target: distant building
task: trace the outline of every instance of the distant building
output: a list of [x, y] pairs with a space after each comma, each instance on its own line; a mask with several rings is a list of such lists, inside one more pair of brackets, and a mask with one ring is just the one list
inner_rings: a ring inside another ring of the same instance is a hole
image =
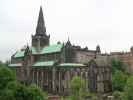
[[44, 90], [54, 94], [67, 95], [71, 92], [70, 86], [70, 82], [71, 80], [74, 76], [78, 76], [85, 80], [86, 90], [89, 90], [100, 93], [106, 93], [111, 91], [112, 90], [111, 81], [111, 67], [109, 61], [109, 57], [110, 56], [101, 54], [100, 46], [96, 46], [96, 50], [88, 50], [88, 48], [82, 48], [79, 46], [72, 45], [69, 39], [66, 43], [62, 43], [58, 42], [58, 43], [54, 45], [50, 45], [50, 35], [46, 35], [46, 29], [44, 20], [43, 15], [42, 7], [40, 7], [40, 9], [38, 21], [36, 30], [36, 34], [32, 36], [32, 42], [31, 46], [26, 46], [11, 56], [11, 64], [9, 64], [9, 67], [16, 70], [16, 72], [17, 80], [23, 83], [28, 84], [34, 83], [41, 87]]
[[110, 58], [118, 59], [119, 60], [123, 62], [126, 66], [126, 68], [127, 72], [132, 73], [133, 73], [133, 47], [131, 47], [129, 52], [111, 52], [110, 54]]

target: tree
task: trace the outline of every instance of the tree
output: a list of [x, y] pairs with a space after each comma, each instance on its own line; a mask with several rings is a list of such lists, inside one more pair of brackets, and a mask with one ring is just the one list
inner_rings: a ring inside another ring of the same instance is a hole
[[86, 93], [85, 87], [85, 83], [83, 79], [82, 81], [81, 78], [77, 76], [76, 76], [72, 78], [74, 79], [71, 80], [71, 82], [72, 96], [69, 97], [70, 100], [82, 100]]
[[5, 89], [3, 88], [7, 87], [8, 83], [12, 81], [15, 81], [15, 74], [13, 74], [11, 70], [6, 67], [0, 67], [0, 90]]
[[12, 91], [13, 90], [4, 89], [4, 90], [0, 92], [0, 100], [16, 100]]
[[14, 100], [13, 93], [11, 90], [7, 89], [8, 83], [13, 82], [11, 81], [15, 81], [15, 74], [13, 74], [11, 70], [6, 67], [2, 66], [0, 66], [0, 100]]
[[117, 59], [112, 59], [111, 62], [112, 67], [112, 71], [113, 73], [117, 70], [119, 70], [123, 72], [127, 71], [126, 70], [126, 65], [124, 63]]
[[10, 82], [8, 85], [8, 90], [11, 90], [15, 99], [16, 100], [46, 100], [47, 98], [47, 94], [42, 91], [38, 86], [34, 85], [26, 86], [22, 84], [21, 84], [18, 82]]
[[112, 79], [113, 91], [123, 91], [124, 87], [126, 84], [127, 78], [128, 76], [121, 71], [120, 70], [116, 70], [114, 74], [113, 75]]
[[[18, 83], [16, 84], [16, 88], [15, 91], [13, 90], [14, 91], [14, 96], [16, 100], [31, 100], [28, 98], [29, 95], [28, 95], [28, 90], [27, 87], [25, 85]], [[32, 100], [32, 99], [31, 99]]]
[[29, 86], [28, 89], [28, 96], [29, 100], [47, 100], [47, 94], [42, 91], [39, 87], [34, 84], [33, 84]]
[[26, 86], [25, 85], [20, 83], [16, 81], [15, 76], [15, 75], [12, 70], [7, 67], [1, 66], [0, 67], [0, 100], [45, 100], [47, 99], [43, 97], [47, 97], [46, 93], [44, 96], [44, 92], [38, 87], [34, 85]]

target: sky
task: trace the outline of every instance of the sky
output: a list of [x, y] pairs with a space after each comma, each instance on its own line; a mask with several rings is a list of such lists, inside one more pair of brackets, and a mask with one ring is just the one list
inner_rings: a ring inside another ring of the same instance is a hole
[[72, 44], [79, 45], [83, 47], [88, 46], [89, 49], [95, 49], [97, 45], [100, 45], [102, 53], [116, 51], [129, 51], [131, 46], [133, 45], [133, 8], [132, 3], [133, 5], [133, 0], [0, 0], [0, 60], [4, 61], [10, 59], [11, 55], [15, 53], [15, 52], [23, 47], [23, 46], [28, 44], [31, 45], [31, 35], [36, 33], [35, 32], [37, 21], [40, 5], [42, 5], [44, 14], [45, 22], [47, 30], [47, 34], [50, 34], [51, 38], [51, 44], [55, 44], [59, 41], [66, 42], [69, 38]]

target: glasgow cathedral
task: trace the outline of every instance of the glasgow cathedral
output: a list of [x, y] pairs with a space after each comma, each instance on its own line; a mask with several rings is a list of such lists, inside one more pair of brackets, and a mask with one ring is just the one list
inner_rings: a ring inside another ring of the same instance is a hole
[[90, 91], [98, 93], [108, 93], [112, 91], [111, 74], [111, 70], [110, 59], [109, 55], [101, 53], [100, 46], [96, 46], [96, 50], [89, 50], [87, 47], [83, 48], [79, 47], [81, 46], [72, 45], [69, 39], [68, 40], [68, 41], [64, 43], [58, 42], [56, 44], [52, 45], [50, 43], [50, 35], [47, 35], [43, 13], [42, 7], [40, 7], [39, 15], [35, 35], [32, 35], [32, 41], [31, 45], [28, 45], [17, 51], [11, 57], [11, 62], [9, 65], [10, 68], [16, 71], [16, 76], [17, 80], [25, 84], [35, 84], [37, 85], [45, 91], [46, 91], [51, 94], [66, 95], [70, 94], [71, 92], [70, 82], [74, 76], [78, 76], [85, 81], [85, 87], [86, 91]]

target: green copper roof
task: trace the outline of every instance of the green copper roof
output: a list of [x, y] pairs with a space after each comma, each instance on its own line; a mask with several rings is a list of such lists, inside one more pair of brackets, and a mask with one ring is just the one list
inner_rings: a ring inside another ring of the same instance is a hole
[[84, 64], [74, 63], [63, 63], [58, 66], [63, 67], [77, 67], [86, 66]]
[[14, 56], [15, 58], [24, 57], [24, 52], [26, 51], [17, 51], [15, 55]]
[[44, 47], [40, 52], [37, 52], [36, 48], [34, 47], [32, 47], [32, 54], [46, 54], [51, 53], [60, 52], [63, 46], [63, 44], [55, 44], [57, 45], [52, 45]]
[[7, 66], [12, 67], [19, 67], [23, 65], [21, 63], [17, 63], [15, 64], [10, 64]]
[[49, 61], [45, 62], [37, 62], [31, 66], [35, 67], [44, 66], [48, 67], [49, 66], [53, 66], [55, 63], [55, 61]]
[[48, 46], [44, 48], [43, 47], [41, 54], [45, 54], [50, 53], [60, 52], [63, 46], [63, 44], [57, 44], [55, 45]]

